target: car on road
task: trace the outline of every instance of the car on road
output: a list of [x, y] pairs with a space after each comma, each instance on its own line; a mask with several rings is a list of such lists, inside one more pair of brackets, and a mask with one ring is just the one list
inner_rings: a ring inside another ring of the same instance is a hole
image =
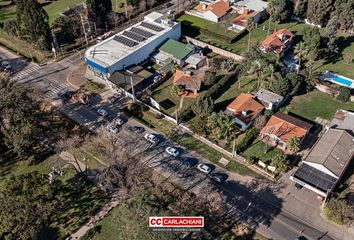
[[222, 183], [226, 181], [228, 177], [226, 174], [222, 173], [210, 173], [212, 174], [208, 174], [209, 178], [219, 183]]
[[196, 165], [198, 162], [198, 160], [194, 158], [185, 158], [181, 160], [182, 164], [188, 167], [192, 167]]
[[212, 170], [212, 169], [209, 165], [205, 164], [198, 164], [197, 167], [198, 170], [204, 173], [209, 174]]
[[108, 98], [108, 102], [112, 103], [112, 104], [118, 100], [119, 100], [119, 99], [121, 95], [117, 93], [115, 93], [115, 94]]
[[113, 133], [118, 133], [119, 131], [119, 126], [115, 125], [113, 125], [109, 127], [109, 130]]
[[108, 116], [109, 115], [107, 111], [105, 109], [101, 108], [100, 107], [97, 111], [98, 114], [104, 117]]
[[173, 10], [168, 10], [167, 13], [169, 15], [173, 14], [175, 11]]
[[169, 8], [173, 6], [175, 4], [168, 2], [170, 3], [166, 3], [164, 6], [165, 8]]
[[295, 183], [295, 185], [294, 186], [296, 190], [299, 190], [303, 188], [303, 185], [299, 184], [300, 183]]
[[119, 125], [123, 125], [124, 124], [124, 120], [119, 116], [117, 116], [114, 120], [115, 123]]
[[175, 157], [179, 156], [180, 154], [180, 152], [175, 148], [170, 146], [166, 148], [165, 151], [167, 153], [170, 155], [174, 156]]
[[138, 133], [142, 133], [146, 130], [142, 127], [138, 126], [131, 126], [127, 128], [129, 129], [127, 130]]
[[144, 137], [145, 139], [154, 144], [158, 143], [159, 141], [159, 140], [154, 134], [148, 133], [149, 134], [145, 134]]

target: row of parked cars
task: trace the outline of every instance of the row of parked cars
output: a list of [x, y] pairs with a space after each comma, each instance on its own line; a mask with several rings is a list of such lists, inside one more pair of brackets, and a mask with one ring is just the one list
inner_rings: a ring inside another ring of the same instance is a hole
[[[213, 173], [212, 172], [215, 168], [216, 167], [211, 164], [207, 164], [201, 163], [197, 165], [197, 169], [202, 172], [206, 174], [213, 180], [219, 183], [222, 183], [226, 181], [228, 177], [227, 174], [217, 172]], [[150, 133], [146, 133], [144, 136], [145, 139], [153, 144], [158, 144], [160, 141], [158, 137], [154, 134]], [[170, 155], [176, 157], [178, 157], [181, 153], [179, 150], [174, 147], [170, 146], [169, 146], [165, 148], [165, 152]], [[192, 160], [187, 158], [188, 159], [183, 159], [181, 160], [183, 164], [192, 167], [194, 164]]]

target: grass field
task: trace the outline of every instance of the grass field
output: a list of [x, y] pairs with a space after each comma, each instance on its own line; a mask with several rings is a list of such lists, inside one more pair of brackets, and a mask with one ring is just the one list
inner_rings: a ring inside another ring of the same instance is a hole
[[[152, 97], [159, 103], [167, 99], [173, 102], [176, 105], [166, 109], [161, 106], [161, 110], [166, 113], [172, 116], [176, 110], [176, 106], [178, 108], [180, 104], [180, 97], [175, 95], [171, 93], [171, 90], [173, 86], [172, 82], [173, 80], [173, 75], [172, 77], [160, 85], [155, 89], [153, 90]], [[181, 112], [192, 104], [196, 101], [196, 99], [188, 98], [184, 98], [183, 101], [183, 108], [178, 111]]]
[[268, 146], [268, 150], [266, 154], [265, 151], [267, 148], [266, 144], [258, 140], [255, 140], [249, 148], [242, 154], [245, 158], [249, 158], [253, 156], [258, 157], [262, 162], [266, 162], [270, 161], [273, 157], [281, 153], [282, 153], [282, 151], [278, 149], [271, 146]]
[[327, 94], [316, 91], [314, 91], [307, 94], [300, 96], [295, 97], [291, 102], [291, 104], [286, 107], [286, 111], [291, 112], [308, 119], [313, 120], [318, 116], [324, 119], [331, 120], [333, 117], [337, 109], [351, 110], [354, 111], [354, 103], [352, 102], [345, 103], [338, 101], [334, 98]]
[[[231, 38], [235, 37], [238, 33], [228, 30], [220, 23], [215, 23], [201, 18], [186, 14], [183, 15], [177, 19], [178, 21], [184, 23], [193, 27], [193, 28], [200, 29], [205, 29], [209, 31], [214, 32], [221, 35], [227, 36]], [[231, 17], [229, 21], [231, 21], [232, 17]]]

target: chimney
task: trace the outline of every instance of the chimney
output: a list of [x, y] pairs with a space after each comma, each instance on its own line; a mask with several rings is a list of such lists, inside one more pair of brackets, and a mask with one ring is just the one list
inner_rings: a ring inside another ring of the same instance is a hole
[[205, 10], [206, 10], [206, 4], [202, 4], [202, 9]]
[[242, 113], [243, 116], [247, 116], [248, 115], [248, 111], [247, 110], [243, 110]]

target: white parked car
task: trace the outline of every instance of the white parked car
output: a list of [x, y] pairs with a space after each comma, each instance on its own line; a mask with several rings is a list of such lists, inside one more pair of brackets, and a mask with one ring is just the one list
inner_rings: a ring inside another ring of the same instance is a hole
[[159, 141], [159, 139], [153, 134], [148, 134], [150, 133], [144, 135], [144, 137], [145, 139], [154, 144], [158, 143]]
[[118, 133], [119, 129], [116, 125], [112, 125], [109, 129], [112, 133]]
[[118, 117], [117, 116], [114, 120], [116, 124], [121, 125], [125, 122], [124, 121], [122, 118]]
[[108, 116], [108, 112], [102, 108], [99, 108], [97, 111], [98, 114], [105, 117], [106, 116]]
[[173, 156], [176, 157], [181, 153], [176, 149], [173, 147], [167, 147], [165, 150], [168, 154]]
[[205, 164], [198, 164], [197, 167], [198, 170], [204, 173], [208, 174], [212, 171], [211, 167]]

